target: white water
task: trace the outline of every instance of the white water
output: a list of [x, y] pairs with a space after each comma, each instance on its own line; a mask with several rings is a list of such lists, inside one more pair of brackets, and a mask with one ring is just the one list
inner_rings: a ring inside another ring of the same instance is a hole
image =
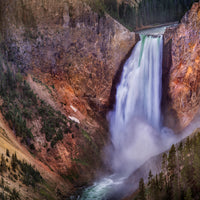
[[90, 187], [86, 188], [80, 199], [81, 200], [105, 200], [109, 199], [109, 196], [112, 196], [114, 192], [115, 194], [117, 191], [122, 185], [125, 178], [123, 177], [117, 177], [114, 175], [112, 175], [101, 179], [100, 181], [96, 182]]
[[120, 83], [117, 88], [116, 103], [114, 110], [109, 113], [108, 117], [110, 124], [111, 139], [113, 146], [109, 148], [110, 158], [110, 165], [113, 171], [113, 175], [102, 179], [84, 191], [81, 199], [90, 200], [97, 199], [101, 200], [105, 199], [109, 199], [109, 195], [116, 192], [123, 184], [123, 180], [127, 177], [144, 162], [152, 156], [167, 148], [175, 140], [168, 136], [168, 130], [164, 129], [161, 134], [161, 113], [160, 108], [162, 80], [162, 48], [163, 43], [162, 36], [153, 37], [151, 36], [141, 36], [141, 40], [136, 45], [130, 57], [124, 65], [123, 71]]
[[109, 114], [111, 138], [114, 148], [111, 165], [112, 165], [114, 171], [127, 174], [132, 172], [135, 169], [146, 159], [158, 151], [155, 138], [157, 138], [161, 127], [161, 113], [160, 108], [162, 80], [161, 82], [162, 70], [162, 36], [156, 37], [146, 36], [142, 36], [140, 41], [137, 44], [130, 57], [125, 64], [120, 84], [117, 88], [116, 101], [115, 109]]

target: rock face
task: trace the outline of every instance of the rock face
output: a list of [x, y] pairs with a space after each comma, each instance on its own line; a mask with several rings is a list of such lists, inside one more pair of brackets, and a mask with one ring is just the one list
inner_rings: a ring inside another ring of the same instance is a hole
[[101, 16], [93, 12], [87, 4], [81, 1], [67, 1], [61, 0], [57, 2], [52, 0], [46, 1], [35, 0], [33, 1], [25, 1], [15, 2], [9, 1], [1, 3], [2, 12], [1, 21], [1, 34], [5, 39], [3, 44], [6, 51], [8, 60], [12, 60], [19, 65], [17, 66], [49, 73], [53, 76], [63, 80], [68, 84], [68, 88], [72, 89], [77, 97], [83, 98], [98, 111], [102, 111], [108, 103], [108, 99], [113, 78], [122, 60], [135, 42], [135, 35], [126, 29], [107, 15]]
[[[169, 116], [165, 119], [166, 126], [176, 127], [177, 131], [185, 127], [189, 124], [196, 114], [199, 109], [200, 105], [200, 2], [197, 3], [194, 3], [190, 11], [186, 13], [181, 22], [176, 28], [168, 29], [164, 36], [164, 47], [163, 70], [163, 90], [165, 102], [162, 103], [165, 105], [170, 102], [170, 105], [164, 114]], [[166, 91], [167, 91], [168, 89], [168, 95]]]
[[[59, 110], [67, 116], [78, 123], [72, 127], [72, 133], [64, 136], [63, 141], [56, 144], [54, 148], [47, 149], [45, 138], [39, 131], [41, 127], [40, 119], [34, 119], [29, 123], [33, 128], [35, 139], [36, 154], [39, 159], [50, 167], [52, 170], [66, 178], [74, 184], [78, 183], [83, 184], [90, 181], [94, 174], [94, 169], [98, 168], [100, 165], [101, 148], [105, 145], [107, 136], [107, 123], [105, 119], [105, 115], [108, 109], [113, 94], [112, 89], [113, 81], [116, 83], [117, 78], [115, 76], [119, 68], [121, 63], [135, 43], [135, 34], [130, 32], [125, 28], [105, 13], [102, 15], [97, 14], [90, 8], [86, 2], [79, 0], [61, 0], [57, 1], [53, 0], [28, 0], [15, 1], [9, 0], [7, 1], [0, 1], [0, 46], [4, 56], [4, 59], [16, 66], [16, 68], [29, 74], [27, 81], [40, 98]], [[51, 88], [53, 100], [50, 99], [49, 95], [41, 95], [42, 90], [33, 82], [32, 77], [48, 87]], [[52, 101], [56, 101], [55, 105]]]

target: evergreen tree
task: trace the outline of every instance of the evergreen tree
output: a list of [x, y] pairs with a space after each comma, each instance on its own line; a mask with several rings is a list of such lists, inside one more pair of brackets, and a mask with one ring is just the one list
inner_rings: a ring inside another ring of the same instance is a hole
[[164, 185], [164, 180], [163, 173], [162, 171], [159, 175], [159, 188], [162, 192]]
[[174, 175], [171, 187], [172, 187], [172, 199], [175, 200], [179, 200], [180, 198], [180, 191], [178, 182], [178, 178], [177, 174], [174, 174]]
[[[193, 137], [191, 138], [188, 137], [185, 142], [181, 142], [176, 150], [175, 144], [170, 149], [168, 155], [164, 152], [162, 159], [162, 170], [160, 174], [153, 177], [150, 169], [149, 173], [147, 189], [146, 195], [148, 200], [190, 200], [192, 199], [196, 200], [200, 199], [200, 133], [195, 132]], [[140, 181], [140, 193], [139, 198], [145, 193], [142, 192], [142, 181]]]
[[7, 171], [7, 167], [5, 158], [3, 154], [1, 156], [0, 171], [1, 173], [2, 171], [2, 173]]
[[149, 171], [148, 180], [148, 185], [152, 184], [151, 183], [152, 178], [153, 176], [151, 170]]
[[6, 149], [6, 154], [9, 158], [10, 157], [10, 153], [8, 149]]
[[16, 153], [14, 154], [12, 154], [11, 163], [11, 164], [13, 171], [15, 171], [17, 167], [18, 163], [18, 161]]
[[141, 178], [139, 183], [139, 187], [138, 200], [146, 200], [145, 189], [145, 187], [143, 178]]
[[157, 174], [156, 175], [155, 180], [154, 193], [154, 200], [160, 200], [159, 193], [160, 188], [159, 187], [159, 182]]
[[187, 137], [185, 145], [185, 148], [186, 154], [190, 153], [191, 147], [191, 145], [192, 147], [191, 142], [189, 137]]
[[168, 161], [168, 167], [167, 165], [168, 169], [168, 174], [170, 179], [172, 179], [175, 171], [176, 165], [176, 149], [174, 143], [171, 147], [170, 152], [169, 150]]
[[186, 197], [185, 195], [184, 200], [192, 200], [193, 198], [192, 197], [192, 193], [190, 188], [188, 188], [186, 193]]
[[200, 190], [200, 159], [199, 155], [195, 154], [194, 157], [194, 165], [193, 163], [194, 169], [194, 180], [196, 185]]
[[20, 196], [18, 191], [14, 188], [11, 193], [10, 198], [10, 200], [20, 200]]
[[167, 154], [165, 153], [163, 153], [162, 158], [162, 171], [165, 172], [167, 168]]

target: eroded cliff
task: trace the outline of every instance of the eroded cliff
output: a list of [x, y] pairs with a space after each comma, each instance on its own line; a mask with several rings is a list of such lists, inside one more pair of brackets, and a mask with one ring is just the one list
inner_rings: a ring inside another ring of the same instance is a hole
[[[94, 12], [85, 1], [67, 1], [63, 0], [55, 1], [54, 0], [14, 1], [0, 1], [0, 40], [2, 56], [2, 72], [7, 71], [6, 66], [11, 70], [14, 83], [16, 84], [16, 74], [23, 74], [23, 80], [17, 83], [16, 91], [20, 94], [7, 102], [5, 95], [3, 98], [3, 107], [2, 111], [5, 117], [12, 103], [19, 108], [16, 112], [24, 121], [27, 133], [32, 134], [34, 139], [23, 137], [23, 141], [27, 148], [31, 150], [34, 155], [50, 168], [49, 169], [58, 174], [68, 183], [79, 186], [89, 182], [94, 178], [96, 169], [99, 169], [102, 164], [101, 159], [102, 150], [107, 141], [108, 130], [105, 115], [110, 105], [110, 100], [113, 94], [112, 90], [113, 80], [116, 84], [116, 75], [121, 63], [135, 43], [135, 34], [130, 32], [125, 28], [105, 13], [101, 15]], [[26, 88], [28, 83], [31, 89], [36, 96], [34, 98], [38, 108], [33, 105], [26, 107], [33, 100], [27, 100], [24, 92], [20, 93]], [[15, 128], [16, 124], [15, 119], [10, 116], [10, 125]], [[12, 88], [7, 88], [7, 93], [12, 92]], [[66, 192], [70, 192], [71, 186], [66, 188]], [[20, 96], [21, 94], [25, 98], [21, 102]], [[25, 109], [30, 113], [24, 115]], [[14, 131], [18, 136], [21, 134]], [[29, 103], [25, 104], [26, 99]]]
[[164, 73], [163, 77], [164, 83], [163, 96], [164, 94], [164, 103], [165, 105], [169, 104], [170, 105], [165, 113], [167, 126], [172, 127], [176, 127], [177, 130], [183, 129], [185, 127], [189, 124], [199, 110], [200, 104], [200, 48], [200, 2], [194, 3], [190, 11], [187, 12], [181, 21], [181, 23], [175, 28], [168, 29], [164, 35], [164, 41], [165, 45], [164, 50], [163, 67]]

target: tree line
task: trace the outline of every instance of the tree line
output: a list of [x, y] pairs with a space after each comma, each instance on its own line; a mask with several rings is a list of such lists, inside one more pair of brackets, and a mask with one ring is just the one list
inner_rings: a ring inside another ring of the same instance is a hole
[[151, 171], [149, 171], [148, 182], [145, 186], [143, 179], [140, 179], [138, 193], [134, 200], [161, 200], [159, 199], [166, 200], [200, 200], [200, 131], [198, 130], [196, 134], [191, 138], [188, 137], [185, 141], [176, 146], [172, 145], [170, 150], [168, 153], [164, 153], [162, 157], [162, 169], [160, 173], [155, 176], [152, 175]]
[[144, 26], [158, 24], [162, 23], [178, 21], [182, 18], [186, 11], [190, 9], [191, 5], [196, 1], [196, 2], [199, 0], [142, 0], [137, 4], [139, 5], [135, 6], [131, 4], [126, 1], [121, 1], [123, 2], [119, 5], [117, 4], [117, 0], [104, 0], [105, 9], [110, 15], [118, 20], [130, 29], [133, 30]]
[[[21, 137], [21, 141], [31, 148], [31, 150], [35, 150], [34, 143], [34, 139], [31, 128], [27, 125], [31, 120], [41, 118], [42, 127], [41, 132], [45, 134], [46, 139], [50, 144], [52, 148], [55, 146], [58, 141], [63, 139], [63, 133], [66, 134], [71, 132], [71, 126], [72, 122], [66, 118], [66, 116], [59, 111], [54, 110], [52, 107], [38, 97], [32, 90], [30, 86], [26, 80], [26, 73], [21, 72], [19, 68], [11, 69], [8, 65], [6, 70], [3, 67], [0, 62], [0, 96], [3, 101], [4, 102], [0, 105], [0, 109], [6, 120], [7, 120], [10, 127], [18, 137]], [[34, 79], [35, 83], [38, 80]]]

